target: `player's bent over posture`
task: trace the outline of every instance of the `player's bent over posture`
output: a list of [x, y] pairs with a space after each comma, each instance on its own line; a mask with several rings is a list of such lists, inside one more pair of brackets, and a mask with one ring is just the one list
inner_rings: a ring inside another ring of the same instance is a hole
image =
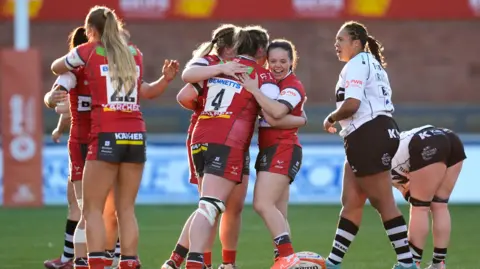
[[463, 162], [466, 158], [463, 144], [459, 137], [452, 131], [448, 129], [427, 125], [400, 133], [400, 146], [392, 162], [392, 172], [393, 186], [400, 190], [410, 205], [410, 218], [408, 238], [414, 260], [419, 267], [422, 259], [423, 250], [429, 231], [429, 213], [432, 214], [433, 243], [434, 247], [432, 263], [427, 269], [446, 269], [445, 262], [451, 231], [451, 220], [448, 205], [448, 201], [462, 168]]

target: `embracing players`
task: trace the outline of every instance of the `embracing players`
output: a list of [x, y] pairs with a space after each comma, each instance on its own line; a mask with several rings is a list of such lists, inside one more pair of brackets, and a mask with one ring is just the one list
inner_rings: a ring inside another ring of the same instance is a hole
[[105, 265], [105, 229], [102, 214], [109, 191], [115, 184], [116, 190], [116, 209], [119, 223], [121, 242], [121, 253], [120, 268], [134, 268], [138, 267], [137, 254], [138, 230], [134, 210], [134, 205], [143, 170], [145, 159], [145, 124], [140, 111], [139, 96], [150, 96], [163, 91], [178, 70], [178, 63], [172, 61], [167, 67], [174, 72], [172, 77], [165, 76], [150, 84], [143, 82], [142, 53], [133, 45], [128, 45], [122, 33], [122, 25], [113, 11], [106, 7], [96, 6], [90, 10], [85, 21], [86, 32], [89, 42], [73, 49], [70, 53], [54, 61], [52, 71], [57, 74], [70, 74], [70, 86], [65, 88], [73, 88], [77, 82], [76, 77], [68, 72], [83, 67], [84, 83], [90, 88], [91, 108], [91, 119], [89, 143], [83, 178], [83, 215], [86, 220], [86, 234], [88, 250], [88, 268], [103, 269]]

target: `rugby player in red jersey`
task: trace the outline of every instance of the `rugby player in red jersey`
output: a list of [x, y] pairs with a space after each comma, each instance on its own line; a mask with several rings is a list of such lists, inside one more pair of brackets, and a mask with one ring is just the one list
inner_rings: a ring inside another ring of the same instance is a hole
[[[59, 77], [57, 85], [62, 87], [63, 91], [54, 91], [50, 92], [52, 96], [57, 92], [69, 92], [69, 102], [56, 106], [56, 111], [61, 114], [60, 119], [72, 116], [72, 124], [68, 146], [70, 157], [70, 175], [72, 181], [75, 182], [75, 189], [78, 206], [82, 207], [82, 190], [81, 182], [88, 144], [90, 128], [90, 108], [91, 102], [90, 91], [85, 81], [85, 77], [82, 67], [71, 71], [74, 77], [70, 78], [65, 74]], [[105, 224], [114, 222], [113, 225], [106, 226], [107, 235], [115, 237], [113, 245], [113, 251], [110, 251], [111, 248], [107, 242], [106, 247], [106, 254], [105, 266], [109, 266], [113, 265], [113, 260], [117, 238], [118, 230], [112, 191], [111, 191], [107, 200], [104, 214]], [[73, 238], [75, 245], [75, 260], [74, 264], [75, 268], [88, 268], [87, 259], [87, 252], [85, 244], [86, 237], [85, 234], [84, 219], [82, 218], [78, 225]], [[84, 27], [79, 27], [74, 32], [70, 45], [70, 50], [89, 41], [86, 36]]]
[[[77, 88], [70, 93], [68, 101], [66, 98], [58, 102], [53, 100], [55, 96], [66, 96], [67, 91], [63, 86], [72, 79], [68, 76], [58, 77], [51, 91], [45, 95], [45, 100], [48, 107], [55, 108], [59, 112], [65, 112], [60, 115], [59, 124], [52, 134], [55, 143], [59, 143], [59, 135], [66, 129], [70, 121], [65, 119], [71, 119], [71, 126], [68, 144], [70, 167], [68, 189], [67, 187], [68, 197], [69, 211], [78, 210], [78, 221], [67, 220], [67, 227], [64, 250], [64, 253], [60, 259], [45, 261], [44, 266], [48, 268], [66, 269], [75, 267], [71, 261], [75, 255], [78, 265], [74, 268], [87, 268], [86, 257], [87, 256], [85, 243], [84, 222], [81, 217], [82, 197], [81, 182], [90, 126], [90, 114], [89, 89], [84, 84], [72, 85]], [[76, 27], [69, 36], [69, 49], [71, 50], [75, 47], [84, 43], [88, 42], [84, 27]], [[76, 80], [82, 81], [83, 77], [82, 70], [74, 70], [74, 75]], [[70, 114], [68, 102], [70, 104], [71, 112]]]
[[289, 184], [293, 181], [301, 166], [302, 156], [302, 149], [297, 135], [299, 126], [304, 125], [303, 112], [303, 105], [306, 99], [306, 94], [302, 84], [293, 72], [296, 62], [296, 54], [293, 44], [286, 40], [276, 40], [269, 45], [268, 50], [269, 66], [275, 77], [280, 88], [280, 95], [274, 96], [268, 96], [259, 89], [257, 75], [253, 78], [245, 75], [239, 75], [244, 88], [252, 93], [262, 109], [263, 115], [267, 115], [274, 119], [280, 119], [289, 114], [297, 116], [300, 124], [292, 126], [288, 129], [272, 128], [265, 118], [261, 117], [259, 123], [259, 152], [256, 163], [257, 177], [255, 186], [253, 206], [255, 211], [261, 216], [272, 235], [279, 256], [272, 268], [282, 268], [289, 261], [298, 261], [291, 243], [289, 227], [286, 217], [286, 207], [289, 191]]
[[[90, 269], [104, 269], [105, 249], [105, 229], [102, 214], [109, 191], [115, 184], [116, 190], [116, 206], [121, 242], [121, 254], [119, 269], [137, 268], [138, 228], [134, 210], [134, 206], [146, 159], [145, 136], [145, 125], [139, 105], [139, 84], [143, 87], [142, 80], [143, 70], [141, 53], [135, 46], [128, 46], [121, 33], [122, 25], [113, 11], [107, 7], [95, 6], [89, 12], [84, 23], [89, 42], [74, 49], [68, 54], [54, 61], [52, 71], [58, 75], [83, 66], [85, 76], [91, 92], [91, 132], [83, 178], [83, 195], [84, 201], [83, 214], [85, 218], [88, 250], [88, 263]], [[168, 79], [164, 77], [148, 86], [154, 91], [164, 88], [168, 83]]]
[[[225, 209], [224, 201], [228, 198], [233, 188], [242, 179], [239, 175], [243, 165], [241, 155], [250, 144], [258, 111], [258, 104], [252, 94], [242, 88], [237, 79], [236, 73], [243, 73], [238, 71], [229, 73], [220, 71], [221, 67], [213, 66], [203, 67], [202, 75], [192, 74], [193, 70], [185, 70], [182, 77], [186, 82], [192, 83], [207, 79], [207, 87], [204, 93], [205, 99], [205, 107], [199, 118], [192, 137], [192, 152], [195, 168], [199, 176], [203, 176], [202, 194], [196, 214], [191, 226], [190, 237], [190, 252], [187, 259], [187, 268], [201, 268], [203, 258], [201, 254], [207, 240], [205, 231], [210, 231], [218, 215], [222, 213]], [[234, 47], [239, 55], [233, 61], [246, 67], [246, 72], [250, 75], [258, 74], [260, 78], [258, 87], [265, 93], [278, 96], [279, 90], [271, 73], [258, 64], [256, 60], [264, 60], [268, 43], [268, 33], [259, 26], [254, 29], [240, 29], [236, 31]], [[208, 71], [213, 78], [208, 78]]]
[[[226, 210], [220, 220], [220, 226], [219, 233], [222, 246], [222, 264], [219, 268], [235, 268], [236, 252], [241, 225], [241, 217], [248, 185], [249, 169], [249, 151], [245, 151], [245, 160], [246, 164], [243, 170], [243, 176], [242, 183], [235, 187], [230, 196], [226, 202]], [[211, 41], [203, 43], [193, 53], [193, 58], [190, 62], [187, 68], [192, 68], [215, 65], [232, 59], [236, 55], [233, 49], [233, 36], [236, 25], [226, 24], [220, 26], [213, 31]], [[191, 123], [188, 130], [187, 144], [190, 173], [190, 182], [197, 185], [201, 194], [201, 178], [197, 178], [191, 155], [191, 136], [198, 118], [203, 110], [204, 103], [203, 92], [205, 85], [204, 81], [199, 83], [187, 84], [182, 89], [177, 96], [177, 100], [183, 107], [194, 111], [191, 118]], [[162, 269], [175, 269], [180, 267], [188, 253], [190, 224], [194, 214], [192, 214], [186, 222], [176, 246], [171, 256], [162, 267]], [[212, 264], [212, 257], [211, 250], [213, 246], [216, 233], [213, 232], [205, 249], [204, 254], [204, 263], [206, 268], [211, 268]], [[213, 226], [217, 227], [218, 218]]]

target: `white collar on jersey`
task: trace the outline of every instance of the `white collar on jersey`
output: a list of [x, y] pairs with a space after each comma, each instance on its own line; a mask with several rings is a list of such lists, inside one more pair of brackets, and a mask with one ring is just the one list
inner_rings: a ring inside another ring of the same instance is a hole
[[289, 70], [289, 71], [281, 80], [285, 79], [287, 77], [291, 74], [292, 74], [292, 70]]

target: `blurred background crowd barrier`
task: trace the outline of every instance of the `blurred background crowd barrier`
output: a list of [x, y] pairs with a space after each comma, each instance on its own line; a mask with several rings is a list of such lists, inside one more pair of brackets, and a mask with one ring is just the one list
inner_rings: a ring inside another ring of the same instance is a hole
[[[308, 94], [307, 111], [310, 123], [300, 131], [307, 142], [306, 166], [300, 178], [305, 178], [304, 185], [313, 186], [311, 196], [296, 199], [304, 201], [325, 195], [324, 190], [331, 190], [329, 201], [338, 201], [340, 178], [338, 162], [342, 161], [340, 138], [325, 137], [321, 128], [324, 117], [334, 106], [334, 87], [343, 64], [338, 62], [333, 46], [336, 33], [343, 21], [353, 19], [365, 23], [370, 33], [384, 44], [389, 76], [393, 91], [393, 101], [396, 106], [395, 116], [402, 130], [426, 124], [448, 127], [460, 133], [469, 143], [472, 156], [478, 156], [477, 135], [480, 131], [480, 20], [480, 0], [236, 0], [105, 0], [100, 3], [116, 10], [119, 16], [123, 18], [134, 42], [144, 53], [145, 80], [150, 81], [160, 76], [164, 58], [177, 59], [184, 65], [190, 58], [192, 50], [199, 44], [210, 39], [211, 31], [222, 23], [234, 23], [240, 25], [259, 24], [268, 29], [272, 38], [288, 38], [296, 45], [300, 57], [297, 72]], [[5, 199], [14, 204], [42, 205], [46, 200], [55, 203], [64, 202], [65, 177], [68, 166], [65, 145], [53, 146], [42, 141], [43, 133], [47, 138], [56, 125], [58, 117], [54, 112], [42, 107], [41, 96], [50, 89], [55, 77], [50, 70], [51, 61], [67, 52], [67, 35], [73, 28], [81, 25], [90, 7], [101, 2], [93, 0], [30, 0], [28, 8], [30, 20], [30, 50], [16, 54], [11, 51], [14, 39], [13, 19], [15, 7], [15, 0], [0, 0], [0, 45], [4, 50], [0, 59], [0, 81], [1, 89], [4, 168], [13, 169], [1, 175], [12, 196]], [[178, 76], [162, 97], [151, 101], [142, 101], [142, 107], [147, 123], [151, 145], [148, 156], [164, 169], [176, 159], [168, 159], [170, 146], [183, 163], [185, 158], [182, 145], [190, 114], [175, 103], [175, 95], [184, 84]], [[145, 193], [156, 189], [148, 184], [175, 186], [152, 194], [155, 199], [148, 201], [148, 194], [138, 196], [141, 201], [166, 202], [170, 196], [162, 194], [166, 190], [178, 188], [168, 194], [179, 198], [179, 202], [192, 201], [196, 190], [187, 186], [180, 188], [179, 181], [185, 185], [187, 174], [163, 175], [158, 182], [146, 173]], [[33, 162], [33, 171], [41, 171], [32, 176], [28, 173], [19, 180], [17, 174]], [[330, 167], [320, 171], [308, 169], [308, 163], [318, 161]], [[169, 169], [185, 170], [187, 165], [178, 163]], [[10, 173], [15, 180], [12, 186], [7, 184], [5, 178]], [[336, 147], [332, 156], [328, 150], [329, 145]], [[189, 199], [174, 195], [187, 192]], [[472, 165], [480, 159], [468, 158]], [[16, 169], [14, 165], [6, 165], [10, 160], [18, 165]], [[469, 178], [465, 171], [462, 176]]]

